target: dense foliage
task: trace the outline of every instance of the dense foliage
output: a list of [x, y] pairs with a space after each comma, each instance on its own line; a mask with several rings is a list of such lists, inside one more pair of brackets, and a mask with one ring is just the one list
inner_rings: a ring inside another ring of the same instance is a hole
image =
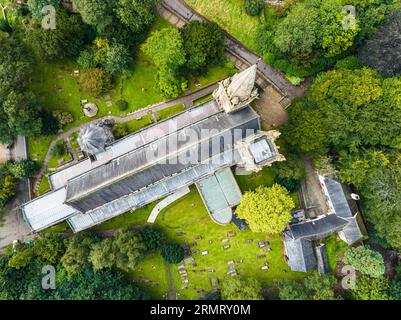
[[171, 264], [175, 264], [181, 262], [184, 258], [184, 250], [182, 246], [176, 243], [165, 243], [161, 248], [161, 254], [164, 259], [169, 263]]
[[291, 219], [291, 211], [295, 206], [294, 202], [285, 188], [279, 185], [275, 184], [269, 188], [261, 186], [254, 191], [245, 192], [241, 201], [237, 208], [236, 212], [240, 218], [245, 219], [249, 225], [250, 229], [254, 232], [265, 232], [269, 234], [278, 234], [284, 230]]
[[262, 288], [260, 283], [256, 279], [250, 278], [241, 278], [238, 276], [233, 277], [227, 277], [222, 281], [221, 286], [221, 298], [225, 300], [261, 300], [262, 298], [261, 292]]
[[192, 74], [197, 75], [205, 73], [207, 67], [224, 61], [225, 57], [225, 36], [223, 31], [215, 22], [208, 22], [192, 21], [182, 29], [183, 44], [186, 55], [186, 65]]
[[244, 3], [244, 7], [247, 14], [251, 16], [258, 16], [266, 4], [264, 0], [245, 0]]
[[96, 96], [99, 96], [104, 93], [111, 89], [112, 80], [111, 75], [107, 72], [102, 69], [96, 68], [94, 69], [90, 69], [86, 71], [81, 73], [79, 77], [79, 85], [83, 90]]
[[314, 271], [301, 281], [287, 281], [280, 283], [279, 287], [280, 289], [279, 295], [280, 299], [285, 300], [336, 300], [333, 287], [336, 281], [332, 275], [322, 275], [315, 271]]
[[355, 269], [369, 276], [377, 278], [383, 276], [385, 270], [384, 261], [382, 255], [378, 252], [374, 251], [367, 247], [363, 246], [359, 246], [357, 247], [349, 247], [345, 253], [343, 259], [344, 263], [352, 265]]

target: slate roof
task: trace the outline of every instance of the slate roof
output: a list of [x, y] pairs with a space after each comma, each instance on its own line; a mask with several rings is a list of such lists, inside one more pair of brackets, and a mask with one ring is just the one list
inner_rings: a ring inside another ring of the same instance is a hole
[[293, 239], [289, 231], [284, 231], [284, 240], [285, 250], [287, 258], [287, 263], [292, 271], [306, 272], [316, 267], [317, 261], [314, 252], [312, 241], [305, 239]]
[[348, 221], [342, 218], [335, 215], [335, 214], [324, 216], [320, 216], [319, 218], [295, 224], [290, 224], [289, 227], [290, 234], [293, 239], [297, 239], [304, 238], [310, 240], [315, 240], [324, 238], [330, 235], [339, 231], [348, 224]]
[[244, 230], [248, 225], [245, 220], [240, 218], [234, 213], [233, 212], [232, 222], [240, 231]]
[[323, 274], [323, 273], [327, 273], [329, 270], [328, 266], [327, 253], [325, 244], [319, 244], [314, 247], [317, 260], [317, 263], [318, 271]]
[[[189, 126], [200, 138], [202, 129], [209, 129], [210, 135], [195, 144], [180, 137], [186, 137], [184, 128], [161, 138], [152, 143], [145, 145], [77, 177], [68, 181], [66, 202], [81, 211], [89, 211], [148, 186], [156, 182], [181, 171], [191, 168], [194, 164], [187, 164], [177, 161], [177, 155], [180, 156], [197, 153], [199, 163], [232, 148], [235, 142], [255, 133], [259, 128], [259, 116], [248, 107], [234, 114], [219, 113]], [[154, 150], [163, 150], [165, 146], [169, 147], [169, 137], [178, 142], [176, 149], [179, 153], [174, 153], [166, 159], [157, 154], [154, 161], [149, 161], [149, 155]], [[234, 129], [242, 129], [242, 136], [233, 134]], [[216, 148], [216, 141], [219, 148]]]
[[324, 182], [330, 198], [330, 200], [334, 208], [335, 213], [339, 216], [345, 218], [350, 218], [354, 216], [358, 212], [358, 208], [356, 202], [350, 196], [351, 191], [344, 185], [338, 180], [332, 179], [325, 177]]

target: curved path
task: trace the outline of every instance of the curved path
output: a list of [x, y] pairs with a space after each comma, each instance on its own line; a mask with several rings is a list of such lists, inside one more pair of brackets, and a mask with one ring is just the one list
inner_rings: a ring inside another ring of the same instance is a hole
[[94, 124], [102, 120], [111, 120], [117, 123], [122, 123], [137, 119], [149, 114], [180, 104], [184, 104], [186, 108], [192, 107], [194, 101], [203, 97], [211, 93], [216, 89], [218, 85], [216, 82], [210, 85], [184, 96], [178, 97], [178, 98], [150, 105], [144, 108], [135, 111], [123, 117], [109, 115], [91, 120], [74, 128], [60, 134], [55, 138], [54, 138], [50, 144], [41, 168], [35, 178], [33, 193], [36, 193], [40, 184], [42, 178], [48, 167], [48, 163], [51, 157], [50, 151], [59, 140], [66, 140], [68, 136], [78, 131], [82, 128], [92, 123]]

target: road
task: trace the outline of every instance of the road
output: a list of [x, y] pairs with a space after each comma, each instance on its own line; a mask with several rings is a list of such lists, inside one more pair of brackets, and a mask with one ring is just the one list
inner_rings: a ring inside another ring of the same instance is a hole
[[[19, 207], [24, 203], [30, 200], [30, 191], [28, 179], [23, 179], [18, 183], [16, 196], [7, 204], [0, 214], [0, 254], [4, 248], [13, 242], [13, 240], [18, 240], [22, 242], [32, 239], [35, 237], [23, 219], [21, 210]], [[28, 158], [26, 137], [18, 136], [15, 141], [12, 149], [11, 160], [23, 160]]]

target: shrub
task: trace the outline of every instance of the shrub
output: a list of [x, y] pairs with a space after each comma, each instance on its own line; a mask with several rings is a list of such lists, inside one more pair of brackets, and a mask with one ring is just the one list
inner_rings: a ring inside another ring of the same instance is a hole
[[10, 164], [9, 167], [9, 171], [17, 178], [26, 178], [34, 175], [35, 173], [40, 167], [36, 161], [28, 160], [22, 160], [17, 162]]
[[300, 180], [297, 180], [285, 177], [277, 176], [276, 176], [274, 180], [274, 182], [286, 188], [290, 193], [297, 192], [300, 188], [301, 184]]
[[162, 247], [162, 243], [164, 239], [164, 234], [160, 231], [156, 229], [149, 227], [144, 227], [140, 232], [141, 237], [146, 247], [149, 251], [152, 251], [160, 249]]
[[244, 5], [245, 10], [248, 15], [253, 16], [258, 16], [263, 8], [264, 8], [265, 4], [264, 0], [245, 0]]
[[116, 104], [119, 109], [119, 110], [123, 111], [128, 109], [129, 105], [127, 101], [123, 100], [121, 100], [121, 99], [117, 101]]
[[57, 119], [61, 127], [63, 127], [69, 124], [71, 124], [74, 120], [73, 115], [68, 112], [57, 110], [53, 112], [53, 116]]
[[363, 273], [372, 277], [378, 278], [384, 275], [385, 269], [384, 261], [382, 255], [378, 252], [374, 251], [368, 247], [362, 246], [356, 247], [349, 247], [345, 253], [343, 259], [344, 263], [352, 265], [355, 269]]
[[169, 244], [164, 244], [161, 249], [161, 254], [162, 256], [168, 263], [173, 264], [178, 263], [183, 260], [184, 256], [184, 250], [179, 244], [175, 243], [167, 243]]
[[82, 68], [85, 70], [91, 69], [96, 67], [97, 66], [97, 62], [95, 60], [94, 52], [92, 48], [87, 48], [81, 52], [77, 60], [77, 62], [81, 68]]
[[80, 75], [79, 80], [79, 84], [82, 89], [83, 90], [96, 96], [98, 96], [107, 91], [111, 88], [111, 75], [107, 72], [98, 68], [94, 68], [96, 69], [91, 69], [84, 72]]
[[129, 134], [129, 133], [128, 129], [126, 125], [122, 123], [117, 123], [113, 125], [113, 127], [112, 131], [115, 138], [119, 139]]
[[59, 157], [65, 154], [66, 150], [64, 144], [62, 143], [57, 143], [51, 150], [51, 156], [55, 157]]

